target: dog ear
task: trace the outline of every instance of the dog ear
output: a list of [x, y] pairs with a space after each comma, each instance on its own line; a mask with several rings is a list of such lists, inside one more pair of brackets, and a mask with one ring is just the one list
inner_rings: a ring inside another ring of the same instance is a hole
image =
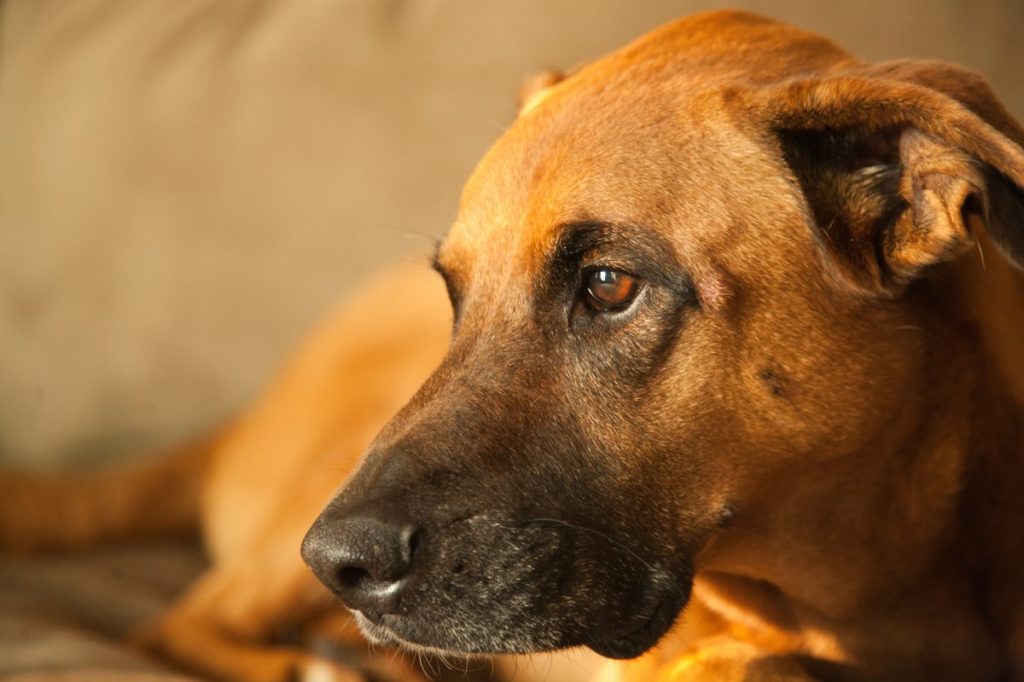
[[1024, 262], [1024, 131], [1009, 115], [980, 76], [959, 67], [935, 62], [900, 61], [865, 67], [819, 79], [795, 81], [757, 92], [759, 116], [766, 116], [779, 141], [783, 156], [803, 190], [820, 238], [846, 280], [869, 292], [893, 294], [935, 265], [954, 259], [975, 245], [975, 230], [982, 228], [1007, 259], [1021, 269]]
[[565, 79], [566, 75], [560, 72], [546, 71], [527, 77], [523, 82], [518, 93], [518, 111], [520, 115], [537, 106], [547, 95], [552, 87]]

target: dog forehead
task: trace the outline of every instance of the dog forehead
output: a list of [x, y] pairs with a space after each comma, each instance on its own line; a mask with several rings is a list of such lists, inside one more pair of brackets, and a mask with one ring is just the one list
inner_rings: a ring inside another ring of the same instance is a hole
[[[577, 90], [517, 121], [485, 157], [464, 189], [459, 215], [447, 238], [453, 250], [469, 251], [479, 255], [489, 252], [515, 256], [522, 266], [531, 262], [557, 239], [564, 225], [589, 221], [618, 224], [643, 224], [657, 229], [666, 214], [666, 201], [683, 200], [686, 188], [700, 183], [698, 163], [705, 137], [695, 128], [676, 121], [686, 116], [676, 108], [652, 104], [662, 96], [648, 92], [645, 103], [630, 102], [628, 96]], [[690, 165], [690, 172], [678, 172]]]
[[[529, 273], [541, 269], [564, 224], [590, 221], [641, 225], [666, 233], [681, 218], [714, 216], [723, 225], [730, 212], [728, 183], [722, 181], [730, 163], [761, 152], [751, 143], [752, 130], [737, 131], [729, 110], [728, 93], [801, 73], [820, 72], [847, 63], [852, 59], [829, 41], [814, 34], [742, 12], [713, 12], [689, 17], [656, 30], [572, 75], [521, 116], [487, 153], [465, 187], [458, 217], [441, 251], [465, 269], [471, 261], [488, 261], [491, 273], [502, 259]], [[715, 224], [703, 224], [689, 238], [714, 238]]]

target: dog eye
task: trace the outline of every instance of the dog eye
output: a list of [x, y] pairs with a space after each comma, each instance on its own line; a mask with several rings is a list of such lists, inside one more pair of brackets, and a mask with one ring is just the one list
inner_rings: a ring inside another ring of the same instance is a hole
[[592, 271], [586, 276], [586, 292], [588, 305], [597, 312], [612, 312], [624, 309], [634, 300], [640, 288], [640, 283], [638, 279], [624, 272], [610, 268], [600, 268]]

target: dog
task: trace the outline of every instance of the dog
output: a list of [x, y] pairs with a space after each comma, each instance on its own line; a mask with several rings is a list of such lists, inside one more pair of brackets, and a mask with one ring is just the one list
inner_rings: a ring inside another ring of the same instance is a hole
[[281, 680], [303, 673], [418, 675], [409, 663], [382, 674], [370, 653], [348, 666], [328, 662], [300, 643], [328, 635], [364, 652], [368, 641], [420, 652], [490, 656], [584, 647], [610, 660], [594, 678], [609, 681], [821, 679], [1024, 680], [1024, 279], [1024, 133], [978, 74], [931, 60], [864, 64], [821, 36], [742, 12], [715, 12], [682, 18], [573, 73], [536, 78], [515, 121], [482, 160], [465, 187], [457, 219], [434, 255], [435, 274], [416, 269], [385, 274], [312, 335], [253, 407], [220, 431], [153, 462], [80, 480], [3, 478], [2, 540], [7, 547], [76, 546], [121, 536], [178, 531], [200, 522], [214, 565], [139, 641], [188, 668], [227, 680]]

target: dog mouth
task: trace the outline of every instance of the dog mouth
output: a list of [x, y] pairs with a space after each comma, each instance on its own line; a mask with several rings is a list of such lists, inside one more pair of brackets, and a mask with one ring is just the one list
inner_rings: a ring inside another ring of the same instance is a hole
[[695, 541], [681, 542], [657, 523], [625, 525], [617, 516], [602, 518], [576, 508], [556, 514], [517, 507], [501, 509], [439, 503], [431, 505], [432, 516], [420, 512], [414, 532], [406, 532], [412, 524], [394, 525], [387, 516], [367, 517], [365, 506], [329, 506], [310, 530], [302, 545], [303, 556], [317, 575], [353, 613], [356, 624], [370, 642], [432, 655], [472, 658], [502, 654], [531, 654], [582, 646], [612, 660], [634, 658], [648, 651], [669, 631], [690, 597]]
[[[690, 595], [690, 574], [679, 548], [653, 540], [643, 541], [608, 528], [564, 522], [492, 512], [463, 515], [420, 529], [421, 540], [408, 557], [404, 575], [390, 585], [386, 595], [374, 588], [367, 571], [358, 572], [336, 563], [318, 566], [319, 574], [353, 612], [358, 625], [370, 641], [433, 654], [458, 655], [530, 654], [583, 645], [608, 658], [633, 658], [647, 651], [669, 630]], [[333, 518], [317, 524], [304, 545], [305, 557], [326, 548], [329, 560]], [[659, 556], [640, 555], [640, 547], [663, 546]]]
[[[405, 638], [399, 635], [384, 622], [386, 615], [377, 616], [378, 622], [372, 619], [361, 611], [352, 610], [353, 615], [360, 630], [370, 643], [375, 645], [396, 647], [412, 651], [432, 654], [442, 656], [450, 655], [454, 653], [449, 649], [422, 644]], [[458, 652], [459, 655], [469, 658], [474, 658], [474, 654]]]
[[674, 594], [669, 594], [659, 599], [650, 611], [639, 617], [640, 622], [618, 635], [607, 637], [586, 638], [582, 641], [547, 647], [542, 646], [525, 649], [519, 646], [498, 646], [495, 651], [465, 651], [461, 647], [453, 648], [446, 642], [426, 642], [421, 638], [416, 622], [404, 617], [387, 614], [369, 616], [360, 611], [353, 611], [357, 625], [370, 642], [377, 645], [399, 647], [407, 650], [444, 656], [456, 655], [471, 658], [501, 653], [526, 653], [550, 650], [577, 645], [587, 646], [601, 656], [614, 659], [629, 659], [642, 655], [657, 643], [670, 629], [687, 602], [689, 590], [683, 592], [676, 590]]

